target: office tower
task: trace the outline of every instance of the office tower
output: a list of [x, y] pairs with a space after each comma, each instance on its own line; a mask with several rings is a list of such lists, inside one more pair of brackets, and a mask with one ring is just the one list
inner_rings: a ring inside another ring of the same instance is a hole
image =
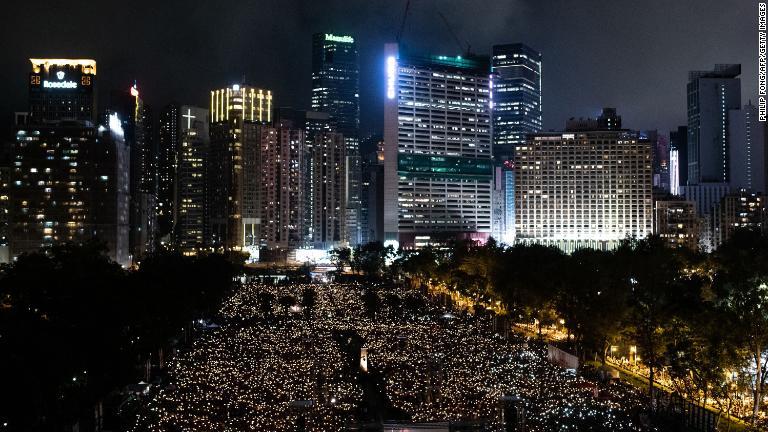
[[[174, 106], [166, 111], [166, 122], [160, 127], [178, 124], [178, 140], [176, 155], [167, 155], [172, 162], [170, 172], [171, 178], [169, 182], [172, 195], [169, 207], [171, 211], [172, 240], [176, 248], [186, 254], [195, 254], [206, 245], [205, 223], [206, 219], [206, 163], [209, 144], [209, 110], [194, 106], [183, 105], [180, 107]], [[175, 122], [169, 117], [174, 113], [178, 116]], [[166, 142], [173, 144], [170, 140], [172, 134], [168, 133]]]
[[96, 81], [96, 61], [89, 59], [55, 59], [31, 58], [32, 70], [29, 75], [29, 111], [32, 122], [39, 123], [63, 120], [80, 120], [95, 123], [97, 118], [95, 85]]
[[514, 162], [511, 160], [506, 160], [494, 166], [492, 198], [492, 237], [496, 240], [508, 244], [513, 244], [515, 236], [514, 223], [515, 225], [515, 203], [514, 186], [515, 182], [514, 171]]
[[565, 129], [567, 132], [590, 131], [605, 131], [622, 130], [622, 121], [621, 116], [618, 115], [616, 109], [607, 107], [602, 109], [600, 116], [593, 118], [571, 118], [566, 121]]
[[679, 126], [676, 131], [670, 131], [669, 138], [669, 142], [670, 154], [669, 158], [670, 164], [670, 192], [674, 195], [682, 195], [681, 186], [687, 185], [688, 175], [688, 168], [687, 157], [688, 153], [687, 146], [687, 126]]
[[10, 253], [14, 256], [67, 242], [80, 243], [95, 238], [106, 243], [111, 258], [122, 265], [130, 265], [128, 249], [128, 175], [129, 151], [123, 139], [122, 125], [116, 113], [108, 116], [108, 126], [93, 127], [88, 121], [65, 121], [19, 126], [11, 150], [12, 163], [10, 203]]
[[730, 147], [728, 129], [729, 119], [728, 114], [730, 109], [739, 109], [741, 104], [740, 81], [741, 66], [737, 64], [722, 65], [718, 64], [713, 71], [690, 71], [687, 87], [688, 143], [688, 184], [709, 183], [726, 183], [730, 180], [729, 147]]
[[699, 220], [697, 216], [694, 202], [680, 199], [668, 199], [654, 201], [654, 234], [656, 234], [666, 241], [669, 246], [674, 247], [686, 247], [693, 251], [698, 250], [699, 242]]
[[335, 132], [320, 132], [315, 135], [312, 154], [312, 175], [313, 179], [312, 188], [313, 249], [328, 249], [347, 244], [346, 227], [346, 182], [344, 181], [346, 169], [346, 145], [343, 135]]
[[713, 225], [712, 229], [713, 233], [713, 248], [715, 249], [730, 239], [734, 231], [739, 228], [753, 228], [765, 231], [767, 219], [765, 195], [761, 193], [754, 193], [743, 190], [726, 195], [719, 204], [715, 206], [713, 214]]
[[493, 114], [493, 155], [498, 160], [512, 160], [514, 146], [525, 142], [526, 134], [541, 132], [542, 126], [542, 98], [541, 77], [542, 57], [540, 53], [522, 43], [497, 45], [492, 47], [491, 71], [494, 75], [492, 88]]
[[760, 122], [758, 116], [758, 109], [750, 102], [741, 109], [729, 111], [729, 127], [728, 131], [730, 144], [729, 153], [730, 162], [732, 167], [730, 178], [731, 191], [744, 189], [751, 192], [765, 193], [768, 189], [766, 168], [766, 127], [764, 122]]
[[353, 246], [361, 242], [361, 157], [359, 143], [359, 68], [357, 44], [352, 36], [318, 33], [313, 35], [312, 74], [312, 96], [311, 105], [313, 111], [327, 113], [334, 118], [337, 132], [342, 134], [346, 143], [346, 165], [345, 182], [347, 208], [346, 212], [348, 240]]
[[384, 173], [385, 177], [384, 216], [385, 243], [413, 247], [458, 238], [486, 241], [491, 232], [491, 200], [492, 184], [490, 82], [487, 59], [473, 57], [417, 56], [398, 51], [397, 44], [388, 44], [385, 49], [386, 81], [384, 136]]
[[624, 131], [594, 131], [573, 133], [543, 133], [530, 136], [526, 144], [517, 147], [515, 160], [516, 242], [537, 243], [559, 247], [568, 253], [582, 247], [609, 249], [628, 236], [643, 238], [652, 232], [652, 186], [651, 149], [649, 145], [639, 142], [636, 133]]
[[153, 134], [151, 113], [142, 100], [138, 86], [135, 83], [124, 90], [118, 90], [111, 92], [110, 112], [116, 113], [122, 122], [125, 143], [130, 150], [130, 253], [134, 261], [153, 251], [155, 242], [156, 216], [156, 168], [152, 134]]
[[178, 157], [181, 122], [181, 112], [178, 104], [169, 104], [163, 108], [159, 115], [158, 146], [157, 153], [158, 167], [157, 172], [158, 178], [157, 201], [157, 233], [160, 243], [169, 247], [174, 243], [172, 236], [174, 229], [174, 188], [178, 163]]
[[261, 169], [260, 173], [262, 241], [267, 248], [283, 250], [300, 248], [304, 245], [304, 190], [305, 185], [304, 174], [306, 152], [305, 148], [304, 133], [301, 129], [279, 128], [265, 126], [260, 128], [261, 136]]
[[226, 88], [211, 91], [210, 143], [207, 165], [207, 223], [210, 243], [213, 247], [228, 250], [245, 250], [255, 257], [258, 253], [260, 232], [258, 193], [259, 154], [260, 140], [258, 125], [272, 122], [272, 91], [236, 84]]

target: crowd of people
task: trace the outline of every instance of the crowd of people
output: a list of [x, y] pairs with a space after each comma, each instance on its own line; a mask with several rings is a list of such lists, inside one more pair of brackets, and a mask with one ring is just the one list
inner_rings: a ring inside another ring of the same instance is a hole
[[[348, 284], [297, 284], [277, 286], [246, 283], [224, 302], [217, 317], [201, 325], [195, 342], [172, 361], [167, 381], [155, 389], [138, 415], [134, 431], [206, 430], [335, 431], [390, 419], [384, 417], [398, 412], [406, 422], [474, 422], [484, 424], [487, 431], [501, 430], [503, 398], [512, 396], [524, 405], [526, 425], [529, 431], [566, 430], [647, 431], [638, 414], [644, 404], [638, 391], [621, 383], [595, 383], [548, 362], [545, 349], [536, 343], [504, 337], [495, 331], [491, 314], [449, 311], [422, 293], [402, 287]], [[367, 384], [373, 375], [380, 377], [381, 386]]]

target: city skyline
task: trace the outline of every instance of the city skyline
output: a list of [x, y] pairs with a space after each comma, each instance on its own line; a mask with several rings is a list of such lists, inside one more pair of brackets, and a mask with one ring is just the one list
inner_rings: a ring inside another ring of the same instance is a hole
[[[0, 115], [24, 110], [26, 94], [18, 84], [30, 56], [93, 58], [100, 64], [100, 89], [124, 88], [137, 80], [145, 101], [154, 107], [174, 102], [206, 106], [208, 88], [217, 88], [240, 82], [244, 76], [250, 85], [274, 89], [276, 105], [307, 109], [311, 86], [311, 34], [322, 31], [354, 36], [359, 45], [361, 89], [361, 134], [382, 131], [384, 82], [383, 45], [396, 39], [406, 1], [377, 5], [359, 3], [295, 2], [238, 3], [211, 10], [201, 4], [185, 10], [179, 2], [168, 2], [152, 6], [153, 13], [143, 17], [143, 2], [126, 11], [106, 7], [98, 10], [84, 10], [85, 5], [69, 4], [66, 32], [53, 18], [58, 7], [34, 6], [36, 14], [10, 5], [10, 16], [20, 17], [2, 29], [7, 41], [31, 24], [29, 19], [50, 21], [50, 32], [29, 35], [5, 49], [0, 75], [7, 103]], [[685, 90], [683, 86], [689, 70], [703, 70], [716, 63], [742, 63], [743, 102], [756, 99], [757, 66], [753, 59], [758, 45], [748, 26], [728, 26], [732, 22], [752, 22], [749, 2], [728, 5], [713, 1], [669, 4], [665, 8], [643, 7], [628, 2], [567, 4], [562, 1], [550, 8], [523, 1], [482, 3], [413, 1], [404, 28], [402, 41], [416, 51], [435, 54], [459, 54], [469, 44], [475, 54], [488, 55], [493, 44], [524, 42], [543, 54], [544, 130], [558, 129], [568, 117], [596, 116], [603, 106], [616, 106], [623, 112], [627, 128], [670, 130], [684, 122]], [[275, 17], [281, 27], [251, 25], [245, 17], [254, 15]], [[88, 20], [113, 24], [92, 28]], [[116, 45], [131, 47], [127, 52], [113, 49]], [[697, 26], [682, 25], [688, 20], [696, 20]], [[450, 27], [438, 16], [443, 13]], [[626, 15], [636, 18], [628, 23]]]

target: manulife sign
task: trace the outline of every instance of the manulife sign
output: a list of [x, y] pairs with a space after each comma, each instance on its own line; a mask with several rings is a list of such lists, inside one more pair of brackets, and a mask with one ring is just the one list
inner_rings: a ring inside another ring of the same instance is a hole
[[325, 39], [326, 41], [330, 41], [344, 43], [354, 43], [354, 38], [350, 36], [339, 36], [331, 34], [325, 34]]

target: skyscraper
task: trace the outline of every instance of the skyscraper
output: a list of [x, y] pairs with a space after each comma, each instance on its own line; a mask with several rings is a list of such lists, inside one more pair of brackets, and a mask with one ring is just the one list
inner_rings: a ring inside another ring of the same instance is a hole
[[492, 49], [491, 71], [494, 75], [492, 92], [493, 108], [493, 152], [497, 160], [512, 160], [514, 146], [525, 142], [525, 134], [541, 132], [542, 126], [542, 96], [541, 79], [542, 57], [540, 53], [522, 43], [495, 45]]
[[652, 174], [650, 145], [639, 141], [636, 133], [625, 131], [594, 131], [571, 133], [542, 133], [530, 136], [526, 144], [517, 146], [515, 160], [516, 242], [537, 243], [559, 247], [567, 252], [583, 247], [609, 249], [628, 236], [643, 238], [652, 232]]
[[152, 117], [149, 109], [142, 100], [138, 86], [135, 83], [125, 89], [111, 92], [109, 111], [117, 114], [122, 123], [122, 128], [124, 132], [124, 140], [130, 151], [130, 233], [129, 248], [132, 259], [136, 261], [153, 250], [155, 242], [156, 218], [156, 191], [157, 183], [156, 174], [155, 151], [153, 143]]
[[256, 256], [259, 247], [260, 229], [258, 186], [260, 167], [259, 155], [260, 141], [258, 126], [272, 122], [272, 91], [236, 84], [230, 87], [211, 91], [211, 106], [210, 145], [207, 164], [207, 228], [212, 246], [229, 250], [245, 250]]
[[325, 33], [313, 34], [312, 81], [313, 86], [311, 106], [313, 111], [325, 112], [334, 118], [337, 132], [343, 134], [346, 145], [346, 172], [344, 178], [347, 197], [346, 222], [348, 226], [346, 232], [352, 245], [357, 244], [361, 239], [360, 221], [361, 215], [361, 159], [359, 145], [359, 66], [357, 45], [353, 36]]
[[313, 174], [312, 190], [313, 248], [318, 249], [327, 249], [348, 244], [346, 217], [346, 188], [347, 184], [344, 180], [346, 169], [346, 147], [343, 135], [335, 132], [320, 132], [315, 135], [312, 154], [313, 161], [312, 166]]
[[741, 104], [740, 81], [741, 66], [737, 64], [718, 64], [713, 71], [690, 71], [687, 87], [688, 143], [688, 184], [711, 183], [727, 183], [730, 178], [728, 117], [729, 109], [739, 109]]
[[130, 153], [126, 144], [122, 121], [117, 113], [107, 111], [97, 127], [95, 88], [96, 61], [81, 59], [31, 59], [29, 117], [19, 116], [10, 155], [8, 222], [9, 249], [12, 256], [67, 242], [80, 243], [94, 238], [106, 244], [111, 258], [122, 265], [130, 265], [128, 237], [129, 173]]
[[287, 250], [304, 246], [304, 230], [305, 158], [307, 154], [305, 148], [304, 131], [300, 129], [293, 129], [286, 127], [278, 127], [262, 126], [260, 130], [260, 148], [261, 168], [260, 173], [261, 219], [262, 227], [261, 234], [263, 245], [270, 249]]
[[729, 123], [728, 131], [730, 144], [729, 153], [730, 162], [732, 167], [730, 179], [731, 190], [735, 191], [743, 189], [752, 192], [764, 193], [768, 190], [766, 156], [766, 126], [764, 122], [760, 122], [758, 116], [758, 109], [750, 102], [740, 109], [730, 110], [728, 115]]
[[160, 112], [159, 119], [158, 142], [158, 162], [157, 217], [157, 232], [161, 242], [169, 246], [173, 244], [172, 236], [174, 221], [174, 193], [174, 188], [178, 163], [177, 159], [179, 147], [181, 119], [181, 112], [178, 104], [169, 104]]
[[487, 58], [408, 55], [399, 51], [397, 44], [388, 44], [385, 49], [386, 81], [384, 136], [384, 220], [385, 242], [411, 247], [458, 238], [485, 241], [491, 234], [491, 202], [492, 180], [490, 90]]
[[168, 116], [166, 125], [178, 124], [178, 142], [176, 155], [171, 155], [175, 165], [169, 184], [173, 195], [170, 204], [173, 236], [172, 240], [175, 246], [184, 253], [190, 254], [195, 253], [206, 244], [207, 239], [205, 230], [206, 212], [206, 163], [209, 145], [209, 111], [198, 107], [184, 105], [180, 107], [175, 106], [166, 112], [170, 115], [176, 113], [179, 119], [175, 122]]
[[25, 125], [18, 128], [11, 150], [13, 165], [11, 174], [10, 207], [10, 251], [13, 256], [66, 242], [79, 243], [95, 238], [106, 243], [111, 259], [123, 265], [129, 265], [128, 242], [128, 171], [129, 151], [124, 141], [121, 123], [116, 114], [108, 116], [108, 126], [95, 127], [80, 121]]
[[97, 119], [95, 86], [96, 82], [96, 62], [91, 59], [55, 59], [33, 58], [29, 60], [32, 65], [32, 70], [29, 75], [29, 111], [31, 118], [31, 122], [38, 123], [63, 120], [80, 120], [95, 123]]

